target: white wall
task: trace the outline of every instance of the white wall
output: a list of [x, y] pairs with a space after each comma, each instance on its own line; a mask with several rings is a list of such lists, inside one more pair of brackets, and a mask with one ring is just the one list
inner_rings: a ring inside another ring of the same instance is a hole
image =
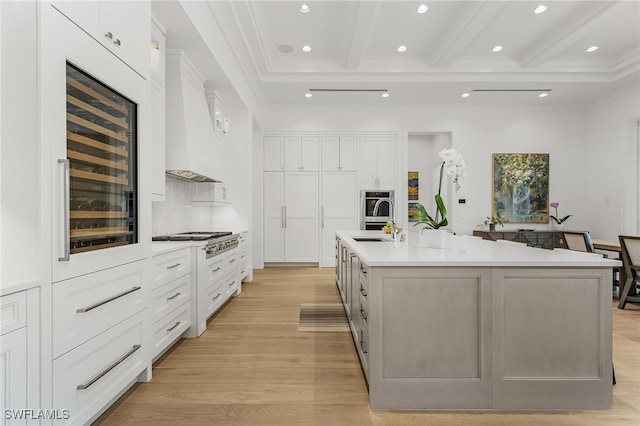
[[[572, 228], [585, 229], [592, 223], [590, 215], [586, 213], [588, 191], [583, 184], [585, 175], [584, 166], [586, 159], [585, 111], [494, 109], [461, 109], [455, 110], [429, 110], [345, 111], [337, 109], [329, 111], [276, 111], [264, 113], [264, 133], [305, 131], [340, 132], [395, 131], [399, 133], [397, 166], [398, 172], [397, 203], [405, 208], [397, 212], [406, 218], [406, 179], [408, 168], [408, 134], [423, 132], [451, 133], [452, 145], [465, 157], [467, 165], [467, 178], [462, 181], [460, 190], [453, 199], [466, 198], [466, 204], [447, 205], [453, 224], [454, 231], [458, 233], [469, 233], [491, 215], [491, 193], [492, 153], [518, 153], [529, 152], [550, 154], [550, 201], [561, 202], [560, 214], [575, 214], [568, 223]], [[527, 228], [547, 229], [550, 225], [536, 225], [526, 224]], [[510, 224], [505, 229], [522, 228], [522, 224]]]
[[622, 233], [636, 235], [640, 233], [638, 226], [638, 142], [638, 120], [640, 120], [640, 95], [637, 91], [628, 95], [611, 100], [589, 110], [586, 116], [587, 130], [586, 147], [587, 155], [583, 174], [585, 178], [581, 192], [585, 193], [586, 209], [589, 213], [588, 227], [595, 238], [612, 238]]

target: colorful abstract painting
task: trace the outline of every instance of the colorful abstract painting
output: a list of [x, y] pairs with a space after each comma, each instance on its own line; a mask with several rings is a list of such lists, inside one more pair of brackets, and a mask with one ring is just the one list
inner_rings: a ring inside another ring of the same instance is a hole
[[408, 205], [408, 222], [418, 222], [417, 216], [418, 212], [417, 207], [416, 209], [417, 202], [409, 202]]
[[512, 154], [493, 154], [493, 185], [492, 216], [499, 216], [506, 223], [549, 223], [549, 154]]
[[408, 171], [408, 200], [419, 200], [419, 171]]

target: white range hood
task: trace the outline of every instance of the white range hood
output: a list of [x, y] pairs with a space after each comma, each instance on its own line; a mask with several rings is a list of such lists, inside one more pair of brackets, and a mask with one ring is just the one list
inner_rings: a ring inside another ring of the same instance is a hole
[[203, 77], [181, 51], [169, 51], [166, 56], [166, 173], [180, 178], [198, 182], [222, 182], [224, 178], [222, 165], [226, 160], [221, 157], [221, 153], [214, 132], [205, 95]]

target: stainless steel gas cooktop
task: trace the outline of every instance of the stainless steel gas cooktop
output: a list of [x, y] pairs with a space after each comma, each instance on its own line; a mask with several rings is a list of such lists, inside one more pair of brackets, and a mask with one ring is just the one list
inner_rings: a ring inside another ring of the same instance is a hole
[[232, 235], [232, 232], [212, 232], [198, 231], [196, 232], [188, 232], [168, 235], [162, 236], [157, 236], [152, 238], [153, 241], [201, 241], [213, 239], [222, 237]]

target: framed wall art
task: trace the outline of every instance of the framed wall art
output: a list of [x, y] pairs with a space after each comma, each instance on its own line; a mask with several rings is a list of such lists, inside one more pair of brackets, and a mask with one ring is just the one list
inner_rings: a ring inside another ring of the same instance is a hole
[[419, 171], [408, 171], [408, 200], [419, 200]]
[[495, 153], [493, 157], [493, 171], [492, 175], [493, 185], [492, 216], [499, 216], [506, 223], [548, 223], [549, 219], [549, 154], [527, 153], [522, 154], [502, 153]]

